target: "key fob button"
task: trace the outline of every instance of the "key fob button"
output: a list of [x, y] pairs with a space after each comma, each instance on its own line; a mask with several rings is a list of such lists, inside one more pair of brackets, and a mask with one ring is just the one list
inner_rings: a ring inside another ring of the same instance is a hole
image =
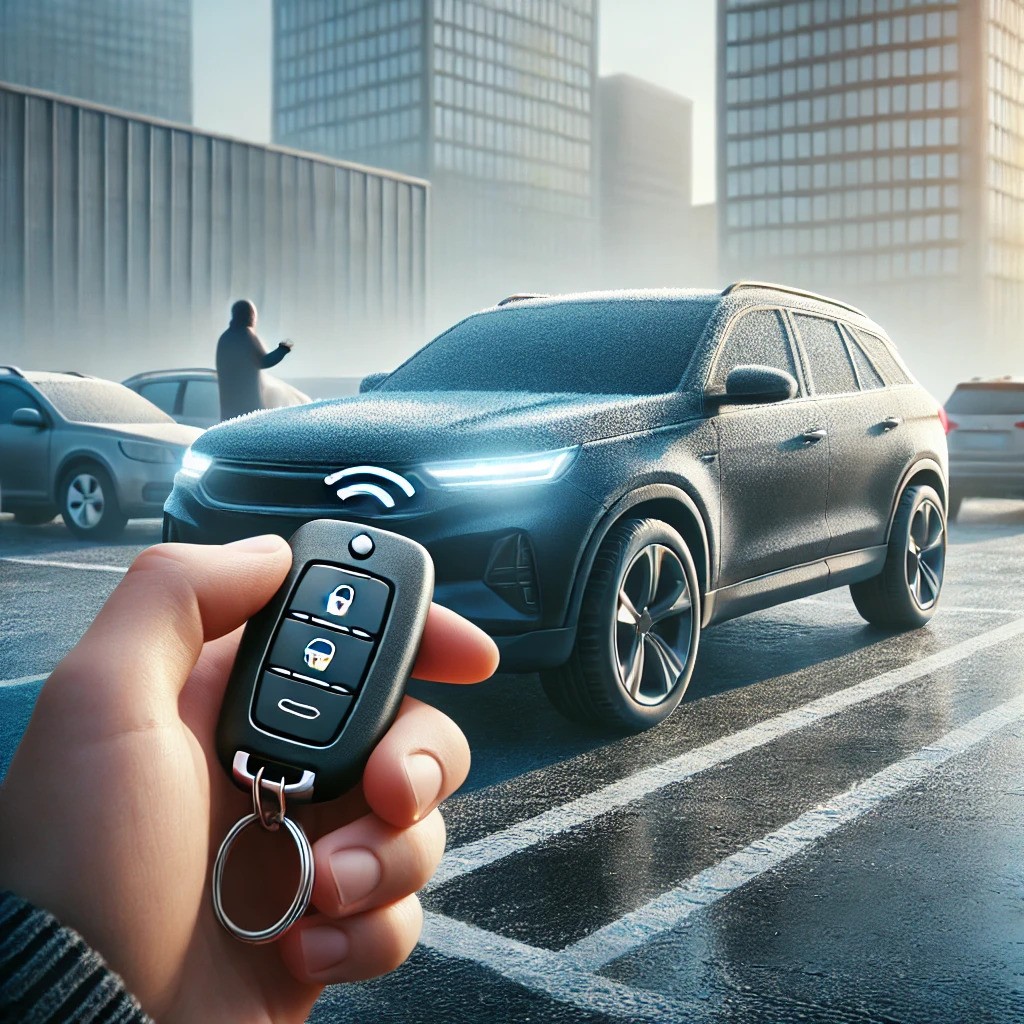
[[327, 744], [337, 733], [356, 697], [292, 681], [272, 672], [264, 672], [257, 693], [254, 712], [255, 722], [263, 728], [287, 737], [314, 744]]
[[362, 683], [369, 660], [375, 646], [373, 642], [327, 628], [286, 618], [282, 623], [276, 639], [271, 648], [267, 666], [284, 668], [305, 681], [326, 687], [341, 686], [349, 690], [356, 690]]
[[384, 581], [352, 573], [342, 569], [321, 565], [313, 565], [304, 574], [290, 605], [290, 610], [310, 615], [327, 622], [352, 629], [359, 629], [375, 635], [380, 631], [390, 597], [390, 587]]

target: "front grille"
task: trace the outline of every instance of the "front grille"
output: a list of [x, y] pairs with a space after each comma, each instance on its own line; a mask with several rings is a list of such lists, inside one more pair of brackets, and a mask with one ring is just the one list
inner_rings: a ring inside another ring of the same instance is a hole
[[371, 475], [362, 475], [346, 479], [345, 483], [372, 483], [387, 492], [395, 502], [394, 508], [388, 508], [372, 495], [355, 495], [343, 501], [337, 497], [338, 486], [331, 487], [324, 483], [325, 476], [345, 467], [339, 466], [311, 469], [296, 469], [281, 467], [236, 466], [217, 463], [204, 474], [202, 485], [207, 495], [218, 504], [264, 511], [273, 510], [311, 510], [337, 514], [343, 510], [348, 514], [374, 517], [406, 514], [417, 511], [422, 507], [422, 483], [411, 474], [403, 473], [417, 491], [410, 499], [395, 484]]

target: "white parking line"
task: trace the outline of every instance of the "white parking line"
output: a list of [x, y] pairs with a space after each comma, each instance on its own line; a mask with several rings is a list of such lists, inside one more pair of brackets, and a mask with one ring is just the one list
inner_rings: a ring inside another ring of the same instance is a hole
[[95, 563], [81, 563], [52, 561], [39, 559], [1, 556], [0, 561], [30, 565], [68, 569], [102, 571], [123, 574], [127, 572], [127, 567], [106, 565]]
[[669, 760], [650, 767], [548, 811], [449, 851], [426, 889], [431, 891], [461, 876], [518, 853], [644, 797], [668, 785], [675, 784], [742, 754], [946, 667], [986, 649], [1024, 634], [1024, 618], [1020, 618], [905, 666], [828, 695]]
[[[975, 606], [948, 606], [941, 603], [939, 610], [944, 614], [953, 614], [1012, 615], [1016, 616], [1024, 613], [1024, 609], [1016, 609]], [[855, 612], [854, 606], [845, 599], [841, 598], [832, 599], [812, 596], [799, 599], [791, 604], [811, 604], [834, 607], [848, 607], [848, 611]], [[777, 606], [772, 610], [785, 609], [786, 605]]]
[[675, 1001], [651, 991], [628, 986], [578, 968], [563, 954], [537, 948], [520, 942], [432, 912], [425, 912], [420, 944], [447, 956], [467, 960], [487, 967], [530, 990], [544, 993], [557, 1000], [612, 1017], [619, 1017], [629, 1021], [685, 1021], [691, 1014]]
[[5, 687], [10, 687], [38, 682], [43, 680], [48, 677], [45, 675], [34, 675], [30, 676], [0, 680], [0, 688]]
[[596, 970], [651, 941], [656, 936], [677, 926], [693, 914], [713, 904], [851, 822], [876, 808], [879, 804], [918, 783], [951, 758], [965, 752], [1003, 728], [1024, 719], [1024, 694], [972, 719], [921, 750], [885, 768], [873, 776], [709, 868], [675, 888], [563, 950], [583, 969]]

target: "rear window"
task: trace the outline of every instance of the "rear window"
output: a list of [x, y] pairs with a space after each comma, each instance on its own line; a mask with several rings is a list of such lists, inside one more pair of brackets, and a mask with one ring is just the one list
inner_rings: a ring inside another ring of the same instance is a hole
[[573, 302], [509, 308], [468, 317], [416, 353], [375, 389], [374, 393], [408, 390], [453, 391], [457, 390], [650, 395], [676, 390], [716, 304], [716, 299], [691, 299]]
[[945, 405], [946, 413], [964, 415], [1024, 415], [1024, 386], [979, 386], [965, 385], [957, 387]]

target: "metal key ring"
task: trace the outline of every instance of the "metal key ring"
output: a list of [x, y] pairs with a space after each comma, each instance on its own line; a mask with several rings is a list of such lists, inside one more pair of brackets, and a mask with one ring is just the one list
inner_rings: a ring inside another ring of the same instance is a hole
[[212, 884], [215, 915], [223, 927], [239, 940], [254, 944], [265, 944], [273, 941], [282, 935], [301, 918], [309, 904], [313, 888], [314, 874], [312, 847], [301, 826], [294, 820], [284, 817], [281, 822], [289, 832], [298, 850], [300, 863], [300, 875], [298, 891], [291, 905], [279, 920], [267, 928], [259, 930], [244, 930], [229, 918], [223, 906], [221, 891], [225, 867], [230, 849], [241, 833], [251, 824], [262, 823], [260, 813], [253, 813], [237, 821], [222, 842], [215, 861]]

